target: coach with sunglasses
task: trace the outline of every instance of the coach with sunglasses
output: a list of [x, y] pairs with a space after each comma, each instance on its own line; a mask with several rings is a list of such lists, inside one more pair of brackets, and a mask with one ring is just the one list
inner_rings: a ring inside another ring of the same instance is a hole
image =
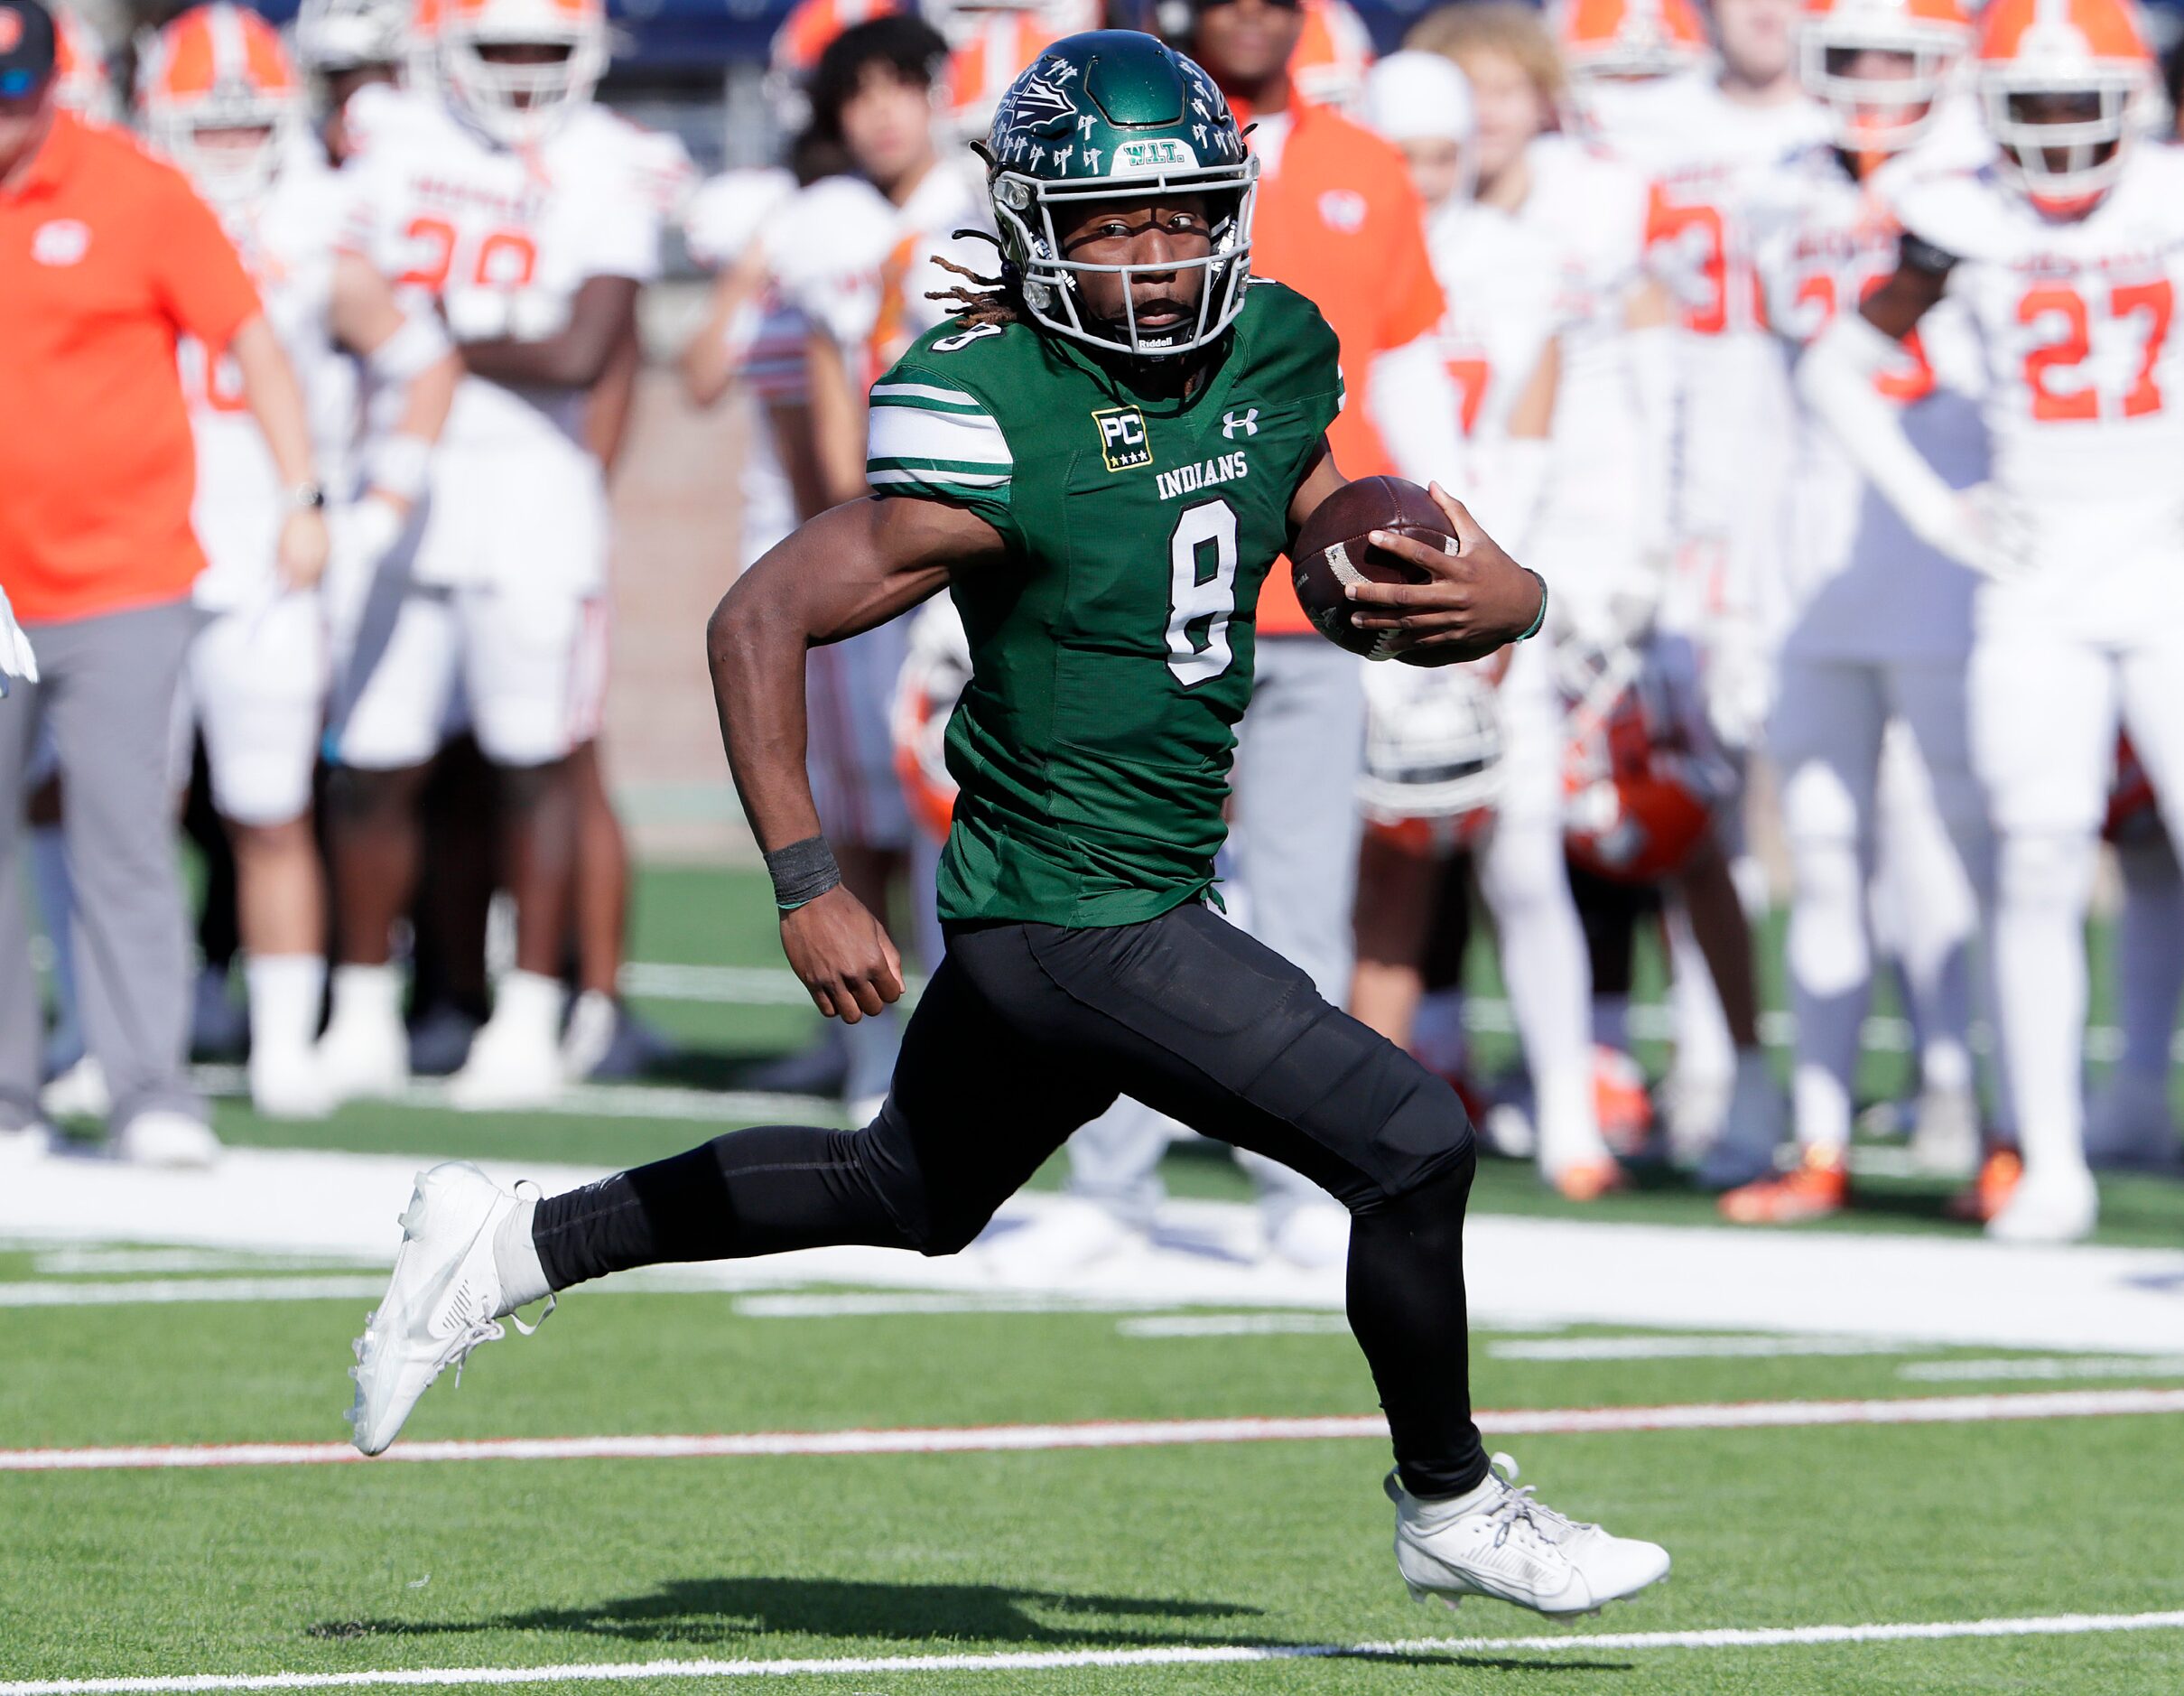
[[60, 759], [88, 1044], [108, 1084], [116, 1151], [153, 1163], [204, 1164], [218, 1148], [184, 1071], [190, 963], [172, 826], [169, 730], [184, 651], [194, 631], [191, 586], [205, 563], [190, 527], [195, 459], [175, 355], [183, 334], [228, 356], [293, 502], [278, 544], [281, 571], [293, 583], [316, 581], [328, 545], [301, 393], [243, 266], [216, 219], [173, 168], [152, 159], [121, 130], [85, 124], [56, 105], [54, 21], [39, 0], [0, 0], [0, 584], [36, 649], [39, 671], [0, 712], [0, 1159], [23, 1159], [46, 1146], [38, 1098], [42, 1023], [16, 868], [24, 770], [41, 724], [51, 731]]

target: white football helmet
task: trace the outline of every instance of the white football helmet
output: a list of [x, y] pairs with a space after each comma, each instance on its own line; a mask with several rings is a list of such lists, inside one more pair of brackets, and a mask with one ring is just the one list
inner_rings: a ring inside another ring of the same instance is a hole
[[[1960, 0], [1808, 0], [1798, 33], [1800, 79], [1807, 92], [1829, 108], [1836, 145], [1848, 153], [1893, 153], [1908, 147], [1929, 132], [1942, 93], [1971, 38], [1972, 25]], [[1910, 60], [1908, 76], [1856, 79], [1848, 70], [1861, 52], [1901, 54]]]
[[140, 44], [137, 101], [145, 139], [180, 165], [207, 200], [221, 208], [248, 203], [268, 189], [301, 128], [303, 107], [301, 81], [275, 30], [255, 13], [222, 0], [182, 13]]
[[309, 74], [330, 76], [370, 67], [404, 65], [410, 55], [409, 25], [411, 7], [402, 0], [303, 0], [294, 22], [293, 38], [297, 61]]
[[[2120, 172], [2134, 124], [2134, 110], [2158, 77], [2130, 0], [1993, 0], [1979, 18], [1977, 81], [1984, 117], [2000, 149], [2004, 174], [2041, 210], [2064, 217], [2082, 213], [2106, 193]], [[2068, 103], [2084, 116], [2058, 122], [2037, 115], [2034, 107]]]
[[[574, 108], [589, 102], [609, 61], [609, 38], [602, 0], [445, 0], [432, 30], [433, 62], [450, 98], [488, 134], [512, 147], [537, 144], [559, 126]], [[557, 51], [559, 57], [537, 64], [500, 62], [487, 56], [495, 50], [525, 48]]]
[[1502, 786], [1502, 741], [1498, 685], [1506, 663], [1506, 653], [1483, 661], [1435, 668], [1396, 664], [1370, 666], [1365, 673], [1368, 719], [1365, 765], [1357, 793], [1369, 815], [1384, 822], [1415, 818], [1440, 818], [1482, 811], [1493, 806]]

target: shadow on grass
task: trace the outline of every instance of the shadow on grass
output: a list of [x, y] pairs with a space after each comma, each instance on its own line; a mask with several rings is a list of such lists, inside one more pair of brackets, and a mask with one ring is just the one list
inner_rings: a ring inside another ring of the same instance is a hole
[[[313, 1625], [310, 1635], [335, 1639], [376, 1635], [463, 1635], [508, 1631], [567, 1634], [646, 1643], [723, 1644], [774, 1634], [926, 1643], [936, 1637], [1014, 1645], [1138, 1646], [1194, 1642], [1191, 1635], [1153, 1622], [1251, 1619], [1263, 1611], [1248, 1606], [1176, 1598], [1072, 1594], [997, 1585], [893, 1583], [841, 1580], [752, 1577], [671, 1581], [650, 1592], [577, 1607], [449, 1621], [364, 1621]], [[1147, 1623], [1096, 1625], [1100, 1619]]]
[[1463, 1667], [1509, 1672], [1566, 1673], [1628, 1672], [1630, 1663], [1575, 1659], [1564, 1654], [1530, 1658], [1467, 1654], [1462, 1648], [1393, 1647], [1380, 1652], [1287, 1644], [1222, 1630], [1210, 1636], [1192, 1629], [1189, 1621], [1247, 1623], [1263, 1617], [1264, 1609], [1242, 1604], [1168, 1598], [1086, 1595], [996, 1585], [750, 1577], [673, 1581], [648, 1592], [577, 1607], [541, 1609], [463, 1620], [363, 1620], [312, 1624], [306, 1634], [323, 1642], [512, 1632], [564, 1634], [619, 1643], [757, 1649], [769, 1635], [868, 1642], [883, 1652], [925, 1653], [939, 1640], [949, 1644], [1101, 1649], [1234, 1645], [1291, 1650], [1298, 1659], [1355, 1660], [1408, 1667]]

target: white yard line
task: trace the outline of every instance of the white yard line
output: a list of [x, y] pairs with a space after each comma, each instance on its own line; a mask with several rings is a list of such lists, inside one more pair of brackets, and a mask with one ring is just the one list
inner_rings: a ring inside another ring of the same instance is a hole
[[[665, 1459], [1043, 1451], [1388, 1437], [1384, 1419], [1371, 1414], [685, 1435], [633, 1435], [423, 1441], [398, 1446], [382, 1458], [406, 1462], [597, 1459]], [[1476, 1421], [1488, 1435], [1581, 1434], [1672, 1430], [2005, 1421], [2184, 1412], [2184, 1389], [2128, 1389], [1841, 1401], [1793, 1401], [1482, 1412]], [[0, 1472], [218, 1468], [228, 1467], [346, 1465], [363, 1459], [349, 1444], [330, 1442], [0, 1449]]]
[[394, 1687], [445, 1687], [943, 1672], [1019, 1672], [1068, 1669], [1201, 1665], [1313, 1659], [1380, 1659], [1518, 1653], [1565, 1654], [1655, 1650], [1711, 1650], [2127, 1633], [2184, 1628], [2184, 1610], [2130, 1615], [2077, 1615], [1971, 1620], [1492, 1637], [1443, 1637], [1347, 1644], [1207, 1644], [1152, 1647], [764, 1660], [664, 1660], [652, 1662], [245, 1674], [199, 1673], [161, 1676], [0, 1682], [0, 1696], [155, 1696], [213, 1691], [294, 1691]]
[[388, 1281], [384, 1273], [327, 1276], [200, 1278], [95, 1282], [0, 1282], [0, 1309], [355, 1299], [373, 1300], [384, 1294]]
[[1489, 1354], [1493, 1358], [1540, 1362], [1574, 1362], [1794, 1356], [1852, 1356], [1901, 1354], [1919, 1350], [1917, 1344], [1850, 1337], [1654, 1335], [1501, 1341], [1489, 1344]]
[[2051, 1381], [2103, 1378], [2144, 1378], [2184, 1375], [2184, 1356], [2059, 1356], [1977, 1359], [1956, 1359], [1905, 1363], [1897, 1367], [1895, 1375], [1907, 1381], [1927, 1382], [2000, 1381], [2003, 1380]]
[[1250, 1314], [1176, 1315], [1120, 1319], [1116, 1328], [1120, 1335], [1138, 1338], [1176, 1338], [1273, 1335], [1348, 1335], [1350, 1329], [1346, 1318], [1339, 1313], [1272, 1313]]

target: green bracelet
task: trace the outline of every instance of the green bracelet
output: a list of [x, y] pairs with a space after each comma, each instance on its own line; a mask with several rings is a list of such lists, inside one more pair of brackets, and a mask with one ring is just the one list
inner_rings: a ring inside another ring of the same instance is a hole
[[1530, 639], [1538, 634], [1547, 620], [1548, 601], [1548, 590], [1545, 579], [1540, 573], [1527, 567], [1521, 567], [1538, 582], [1541, 592], [1541, 600], [1538, 612], [1532, 623], [1516, 640], [1521, 641]]

